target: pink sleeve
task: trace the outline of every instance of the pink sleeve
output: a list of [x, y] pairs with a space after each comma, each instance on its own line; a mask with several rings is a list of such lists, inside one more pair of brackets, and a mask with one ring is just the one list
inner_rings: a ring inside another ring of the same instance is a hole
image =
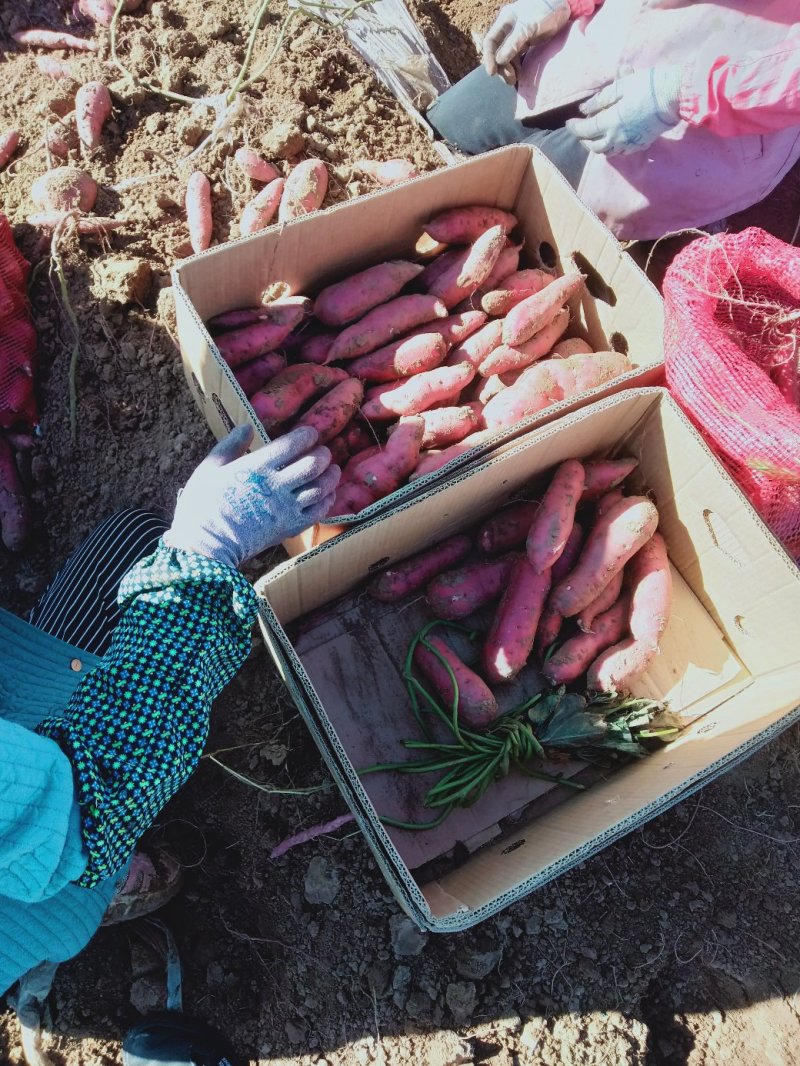
[[571, 18], [575, 19], [592, 15], [596, 9], [602, 4], [603, 0], [567, 0], [571, 11]]
[[724, 137], [767, 133], [800, 124], [800, 26], [795, 26], [782, 44], [766, 52], [749, 53], [738, 59], [725, 56], [718, 57], [710, 67], [697, 67], [684, 79], [679, 108], [681, 117], [691, 124], [703, 126]]

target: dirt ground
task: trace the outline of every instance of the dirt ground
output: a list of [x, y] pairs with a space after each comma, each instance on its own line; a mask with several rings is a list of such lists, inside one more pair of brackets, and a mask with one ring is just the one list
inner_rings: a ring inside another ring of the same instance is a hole
[[[241, 1054], [261, 1064], [527, 1064], [715, 1066], [742, 1062], [781, 1066], [800, 1062], [800, 919], [795, 908], [800, 886], [800, 766], [797, 729], [781, 736], [753, 758], [645, 827], [473, 931], [451, 936], [419, 935], [401, 914], [360, 835], [345, 829], [270, 860], [271, 848], [286, 836], [346, 811], [259, 638], [254, 640], [252, 656], [217, 705], [207, 754], [187, 789], [167, 809], [153, 836], [173, 849], [186, 866], [186, 888], [163, 912], [181, 950], [185, 1005], [228, 1034]], [[73, 547], [113, 508], [130, 504], [168, 513], [177, 489], [206, 451], [211, 438], [190, 397], [171, 335], [168, 269], [186, 250], [181, 195], [187, 157], [210, 130], [211, 113], [125, 86], [110, 62], [107, 32], [99, 31], [100, 52], [68, 59], [77, 81], [100, 77], [111, 84], [116, 110], [100, 146], [86, 162], [102, 188], [97, 212], [124, 215], [132, 224], [106, 243], [70, 242], [62, 253], [68, 291], [80, 328], [76, 444], [70, 440], [67, 371], [72, 334], [40, 234], [25, 222], [30, 184], [45, 168], [44, 127], [70, 111], [74, 85], [48, 80], [9, 35], [20, 27], [61, 25], [67, 5], [53, 0], [6, 0], [0, 13], [0, 129], [19, 125], [24, 139], [16, 162], [0, 175], [0, 201], [34, 270], [30, 296], [40, 341], [41, 431], [29, 464], [36, 525], [30, 548], [20, 556], [0, 555], [0, 603], [20, 613], [29, 608]], [[244, 95], [229, 132], [196, 160], [213, 180], [215, 241], [235, 235], [235, 220], [252, 191], [230, 164], [235, 147], [247, 142], [286, 169], [297, 155], [324, 155], [332, 170], [331, 202], [368, 190], [351, 169], [359, 156], [412, 158], [422, 170], [442, 164], [422, 134], [337, 33], [297, 17], [262, 81]], [[121, 1034], [164, 995], [161, 967], [133, 924], [101, 931], [81, 956], [61, 968], [53, 991], [47, 1048], [59, 1066], [119, 1063]], [[194, 97], [230, 87], [244, 55], [252, 6], [241, 0], [146, 0], [138, 14], [122, 19], [120, 49], [128, 67], [164, 89]], [[469, 32], [489, 14], [466, 0], [417, 0], [412, 11], [451, 79], [460, 77], [477, 61]], [[800, 184], [793, 176], [780, 209], [766, 208], [757, 219], [790, 240], [797, 220]], [[20, 1064], [14, 1018], [0, 1000], [0, 1059]], [[271, 49], [287, 9], [277, 1], [256, 44], [257, 63]], [[134, 259], [142, 286], [132, 301], [127, 266]]]

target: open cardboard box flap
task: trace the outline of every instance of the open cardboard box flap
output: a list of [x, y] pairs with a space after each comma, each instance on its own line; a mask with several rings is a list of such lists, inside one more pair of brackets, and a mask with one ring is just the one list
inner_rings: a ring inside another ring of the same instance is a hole
[[[569, 269], [572, 257], [588, 276], [584, 294], [572, 301], [570, 335], [584, 335], [597, 351], [613, 347], [626, 352], [635, 369], [603, 387], [554, 405], [511, 430], [501, 431], [486, 446], [467, 454], [454, 464], [405, 487], [361, 512], [359, 520], [385, 512], [402, 500], [413, 497], [503, 441], [560, 416], [588, 401], [630, 386], [658, 383], [663, 367], [663, 304], [657, 291], [605, 227], [579, 200], [562, 176], [537, 149], [525, 146], [511, 146], [352, 201], [220, 246], [186, 260], [172, 271], [179, 341], [188, 384], [213, 433], [219, 439], [235, 425], [253, 424], [257, 448], [269, 439], [204, 326], [207, 319], [226, 310], [259, 303], [267, 286], [283, 281], [292, 293], [315, 294], [321, 287], [375, 263], [396, 257], [417, 258], [413, 247], [430, 217], [447, 208], [478, 203], [502, 207], [517, 214], [524, 243], [523, 257], [528, 264]], [[341, 527], [330, 524], [286, 545], [293, 554], [337, 533]]]
[[[262, 628], [269, 647], [400, 900], [418, 921], [433, 928], [459, 928], [479, 920], [630, 830], [787, 724], [800, 695], [800, 656], [794, 624], [800, 609], [800, 574], [665, 391], [642, 388], [608, 398], [523, 437], [494, 457], [399, 508], [279, 567], [258, 582], [257, 591], [263, 599]], [[412, 871], [446, 843], [444, 836], [428, 848], [429, 834], [384, 828], [377, 817], [406, 784], [376, 786], [378, 775], [360, 780], [354, 770], [380, 758], [403, 758], [396, 742], [414, 732], [397, 674], [410, 635], [426, 617], [418, 604], [381, 615], [357, 593], [365, 576], [491, 514], [510, 496], [568, 457], [629, 455], [640, 458], [634, 480], [653, 494], [676, 573], [675, 604], [660, 656], [641, 683], [640, 692], [665, 699], [692, 724], [675, 744], [619, 771], [538, 817], [535, 796], [544, 794], [539, 782], [529, 793], [518, 783], [500, 785], [493, 799], [461, 813], [450, 825], [450, 843], [495, 835], [496, 841], [428, 884], [417, 883]], [[293, 646], [284, 629], [302, 616], [350, 593], [348, 613], [322, 612]], [[523, 818], [497, 834], [497, 821], [527, 805]], [[362, 637], [371, 619], [375, 629], [375, 641], [367, 645]], [[535, 831], [526, 834], [524, 825], [535, 817]]]

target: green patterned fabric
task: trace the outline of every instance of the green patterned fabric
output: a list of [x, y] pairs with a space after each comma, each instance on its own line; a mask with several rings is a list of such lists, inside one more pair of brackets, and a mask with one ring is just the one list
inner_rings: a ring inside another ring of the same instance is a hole
[[137, 841], [195, 769], [206, 740], [211, 703], [239, 669], [251, 648], [250, 632], [258, 611], [254, 590], [237, 570], [203, 556], [168, 547], [162, 541], [154, 554], [131, 569], [120, 586], [119, 601], [123, 613], [109, 649], [100, 664], [81, 681], [64, 710], [44, 718], [35, 731], [56, 741], [72, 763], [88, 864], [77, 884], [88, 889], [122, 869]]

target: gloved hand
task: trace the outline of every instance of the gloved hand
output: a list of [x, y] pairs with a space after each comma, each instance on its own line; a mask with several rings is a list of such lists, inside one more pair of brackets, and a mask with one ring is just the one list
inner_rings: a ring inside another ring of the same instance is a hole
[[496, 74], [518, 57], [525, 48], [540, 38], [554, 34], [570, 20], [571, 12], [568, 0], [515, 0], [502, 8], [484, 37], [482, 51], [483, 64], [488, 74]]
[[323, 446], [315, 447], [318, 433], [310, 427], [299, 427], [249, 455], [244, 454], [252, 436], [251, 426], [239, 426], [216, 445], [191, 476], [178, 498], [172, 525], [162, 538], [169, 546], [199, 553], [234, 567], [322, 519], [330, 510], [341, 473], [339, 467], [331, 464], [330, 450]]
[[581, 142], [587, 150], [608, 155], [634, 153], [647, 147], [661, 135], [680, 121], [679, 108], [682, 68], [678, 66], [664, 65], [636, 72], [617, 79], [579, 106], [585, 118], [568, 120], [566, 126]]

